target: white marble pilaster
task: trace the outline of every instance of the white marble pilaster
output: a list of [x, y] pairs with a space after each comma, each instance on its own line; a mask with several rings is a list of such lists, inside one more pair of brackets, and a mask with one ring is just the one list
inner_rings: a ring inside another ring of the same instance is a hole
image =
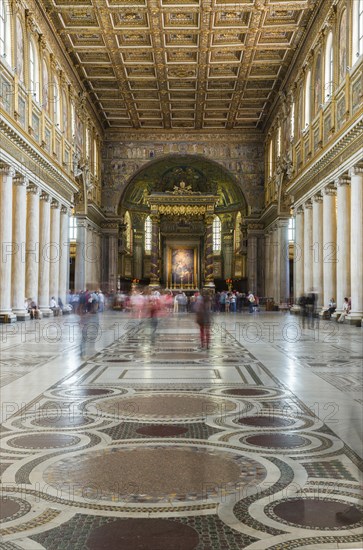
[[39, 301], [38, 307], [42, 312], [45, 317], [53, 315], [49, 307], [50, 303], [49, 298], [49, 277], [50, 273], [49, 262], [50, 226], [50, 196], [46, 192], [42, 192], [40, 198], [40, 216], [39, 239], [39, 289], [38, 291]]
[[271, 260], [270, 264], [271, 268], [270, 275], [271, 273], [271, 295], [276, 303], [278, 303], [278, 291], [277, 287], [278, 281], [278, 230], [276, 225], [272, 229], [272, 240], [270, 249], [271, 255]]
[[27, 178], [21, 175], [17, 175], [13, 179], [13, 241], [15, 248], [15, 252], [12, 257], [12, 309], [18, 320], [24, 321], [29, 319], [30, 315], [25, 307], [25, 274], [25, 258], [26, 236], [26, 189], [28, 182]]
[[50, 273], [49, 277], [50, 283], [49, 289], [50, 291], [50, 298], [53, 297], [58, 304], [59, 292], [59, 267], [61, 259], [62, 251], [60, 244], [60, 206], [58, 201], [52, 199], [51, 205], [50, 228], [50, 243], [48, 257], [49, 255]]
[[247, 250], [248, 272], [248, 287], [253, 293], [257, 293], [257, 236], [252, 234], [248, 235]]
[[118, 252], [118, 237], [117, 233], [109, 234], [108, 241], [109, 270], [108, 271], [108, 280], [109, 292], [116, 291], [117, 287], [118, 268], [117, 264]]
[[271, 239], [271, 235], [269, 231], [265, 233], [265, 297], [271, 297], [270, 286], [270, 257]]
[[312, 232], [313, 228], [312, 217], [312, 201], [308, 200], [304, 205], [304, 248], [303, 252], [304, 258], [304, 293], [307, 294], [311, 292], [313, 287], [313, 274], [312, 270], [313, 262], [313, 255], [312, 240], [313, 236]]
[[352, 298], [351, 312], [348, 317], [349, 323], [358, 324], [361, 322], [363, 315], [363, 279], [362, 275], [363, 271], [363, 183], [363, 163], [353, 167], [350, 171], [351, 181], [351, 300]]
[[336, 189], [332, 186], [328, 186], [324, 189], [323, 198], [323, 280], [324, 290], [323, 301], [325, 308], [328, 304], [330, 299], [336, 296], [336, 278], [337, 256], [336, 240], [337, 238], [336, 211]]
[[302, 207], [296, 208], [295, 217], [295, 235], [294, 258], [294, 293], [295, 303], [298, 303], [299, 298], [303, 295], [304, 291], [304, 211]]
[[16, 317], [12, 311], [11, 304], [11, 290], [12, 268], [12, 256], [14, 252], [14, 247], [12, 235], [12, 218], [13, 210], [12, 206], [13, 200], [13, 178], [15, 175], [15, 170], [8, 165], [1, 163], [0, 166], [0, 243], [1, 247], [0, 270], [0, 318], [1, 322], [12, 322], [16, 320]]
[[69, 283], [68, 279], [69, 275], [69, 212], [68, 207], [62, 206], [60, 212], [60, 244], [62, 252], [59, 265], [59, 295], [64, 305], [66, 304], [67, 294], [69, 287]]
[[27, 209], [26, 248], [25, 252], [26, 270], [25, 281], [26, 279], [26, 298], [33, 300], [38, 306], [38, 288], [39, 266], [40, 257], [39, 250], [39, 188], [34, 184], [30, 184], [27, 188]]
[[317, 295], [317, 301], [316, 306], [319, 308], [324, 307], [323, 300], [324, 295], [323, 290], [323, 218], [323, 198], [320, 192], [313, 197], [313, 206], [312, 210], [313, 222], [313, 285], [314, 291]]
[[278, 241], [279, 245], [278, 248], [279, 252], [278, 257], [278, 302], [281, 308], [286, 308], [286, 307], [290, 300], [290, 282], [289, 271], [290, 273], [289, 264], [289, 248], [288, 229], [289, 219], [280, 219], [278, 223]]
[[351, 297], [350, 274], [351, 261], [350, 250], [350, 226], [351, 222], [350, 217], [350, 177], [346, 175], [341, 177], [337, 181], [337, 265], [337, 295], [333, 297], [336, 299], [337, 308], [334, 317], [338, 317], [342, 312], [342, 306], [344, 297]]

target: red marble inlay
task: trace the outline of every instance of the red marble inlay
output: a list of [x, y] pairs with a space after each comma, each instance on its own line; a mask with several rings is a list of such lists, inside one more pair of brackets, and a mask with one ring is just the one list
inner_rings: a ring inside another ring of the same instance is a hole
[[273, 433], [269, 434], [265, 433], [262, 433], [247, 437], [245, 440], [249, 444], [261, 447], [278, 448], [293, 448], [302, 446], [307, 444], [308, 442], [306, 439], [299, 435], [295, 434], [289, 434]]
[[92, 531], [87, 541], [87, 550], [169, 550], [174, 549], [195, 550], [199, 542], [199, 537], [197, 532], [193, 528], [174, 521], [163, 519], [118, 519], [118, 520], [98, 528]]
[[294, 420], [290, 419], [286, 419], [281, 417], [267, 416], [245, 416], [247, 417], [242, 417], [238, 419], [238, 423], [249, 426], [258, 427], [285, 427], [294, 424]]
[[154, 425], [143, 426], [135, 430], [138, 434], [157, 437], [170, 437], [178, 435], [184, 434], [189, 430], [182, 426], [171, 425], [163, 424]]
[[237, 388], [233, 388], [235, 389], [225, 390], [221, 393], [226, 394], [240, 396], [256, 396], [269, 395], [269, 392], [265, 390], [256, 388], [243, 388], [239, 389]]
[[9, 518], [15, 514], [19, 512], [21, 507], [19, 503], [12, 499], [7, 497], [2, 497], [0, 500], [0, 520], [2, 520], [6, 518]]
[[273, 510], [277, 516], [288, 522], [308, 527], [319, 528], [341, 528], [363, 521], [363, 515], [361, 511], [353, 505], [330, 500], [308, 498], [306, 499], [300, 498], [287, 500], [276, 505]]

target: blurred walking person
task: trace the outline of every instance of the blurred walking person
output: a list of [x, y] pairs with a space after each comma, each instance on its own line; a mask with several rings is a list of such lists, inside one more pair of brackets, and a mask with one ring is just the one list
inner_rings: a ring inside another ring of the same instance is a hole
[[202, 349], [209, 349], [210, 345], [210, 340], [211, 320], [212, 316], [211, 309], [211, 301], [210, 296], [207, 294], [199, 296], [196, 305], [196, 321], [199, 326], [200, 330], [200, 345]]

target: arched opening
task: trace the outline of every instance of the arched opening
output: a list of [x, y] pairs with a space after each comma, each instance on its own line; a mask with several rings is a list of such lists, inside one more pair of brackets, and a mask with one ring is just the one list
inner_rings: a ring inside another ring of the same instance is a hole
[[[120, 199], [118, 213], [124, 224], [124, 230], [127, 234], [128, 218], [132, 223], [133, 249], [132, 259], [127, 247], [119, 257], [119, 272], [121, 280], [136, 279], [148, 282], [153, 281], [169, 287], [183, 287], [190, 290], [203, 286], [206, 281], [207, 260], [213, 263], [213, 268], [209, 265], [209, 281], [213, 280], [217, 286], [225, 283], [225, 277], [234, 277], [235, 256], [242, 255], [241, 250], [235, 250], [234, 243], [236, 216], [247, 215], [247, 204], [240, 185], [236, 181], [233, 175], [220, 165], [203, 157], [188, 155], [171, 155], [160, 159], [151, 161], [131, 177]], [[185, 270], [181, 281], [173, 271], [173, 257], [180, 259], [183, 254], [187, 257], [191, 269]], [[245, 279], [248, 275], [239, 269], [239, 280]], [[237, 258], [238, 267], [247, 263]], [[206, 253], [210, 242], [211, 252]]]

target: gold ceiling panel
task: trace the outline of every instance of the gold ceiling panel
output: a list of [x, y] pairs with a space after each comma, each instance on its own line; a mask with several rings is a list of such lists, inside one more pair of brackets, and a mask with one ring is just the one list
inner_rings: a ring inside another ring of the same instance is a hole
[[294, 52], [299, 48], [308, 21], [324, 0], [194, 0], [36, 0], [51, 20], [73, 61], [106, 128], [221, 129], [244, 128], [256, 128], [266, 117], [286, 73]]

